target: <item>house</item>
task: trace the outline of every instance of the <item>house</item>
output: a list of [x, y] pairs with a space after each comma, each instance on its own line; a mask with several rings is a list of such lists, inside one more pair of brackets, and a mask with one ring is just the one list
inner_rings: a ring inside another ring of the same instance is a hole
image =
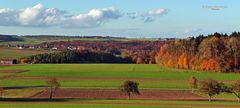
[[17, 48], [19, 49], [20, 50], [24, 49], [25, 48], [21, 46]]
[[31, 49], [35, 49], [35, 47], [33, 46], [28, 47]]
[[0, 59], [0, 64], [17, 64], [17, 60], [15, 59]]
[[52, 50], [57, 50], [58, 48], [57, 47], [53, 47]]

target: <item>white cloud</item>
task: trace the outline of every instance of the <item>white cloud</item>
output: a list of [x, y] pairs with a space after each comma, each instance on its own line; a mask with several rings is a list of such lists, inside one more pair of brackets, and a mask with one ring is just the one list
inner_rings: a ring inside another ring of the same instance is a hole
[[[123, 16], [123, 15], [118, 9], [112, 8], [101, 8], [93, 9], [88, 12], [84, 14], [73, 15], [68, 13], [67, 11], [62, 10], [54, 8], [47, 8], [40, 4], [35, 5], [35, 6], [27, 8], [17, 10], [15, 9], [10, 9], [6, 8], [0, 9], [0, 26], [14, 26], [35, 27], [49, 27], [56, 26], [54, 27], [75, 28], [90, 28], [99, 26], [110, 21], [111, 20], [115, 20]], [[132, 13], [128, 13], [126, 14], [129, 19], [139, 19], [147, 23], [155, 21], [157, 18], [165, 14], [167, 14], [167, 9], [160, 8], [158, 9], [151, 10], [145, 13], [140, 13], [136, 12]]]
[[167, 14], [167, 9], [160, 8], [158, 9], [150, 10], [148, 13], [149, 16], [161, 16], [165, 14]]
[[128, 18], [131, 19], [135, 19], [139, 18], [145, 22], [147, 23], [155, 21], [157, 18], [168, 13], [168, 10], [163, 8], [157, 8], [159, 9], [154, 9], [149, 11], [146, 13], [142, 13], [140, 14], [136, 12], [130, 13], [127, 14]]
[[38, 4], [30, 8], [27, 8], [18, 10], [10, 9], [5, 9], [7, 8], [0, 9], [0, 26], [26, 26], [37, 27], [44, 26], [49, 27], [49, 26], [70, 27], [95, 27], [100, 25], [112, 19], [117, 19], [121, 17], [122, 15], [118, 9], [112, 8], [94, 9], [90, 10], [87, 14], [71, 15], [70, 15], [65, 11], [60, 10], [55, 8], [45, 8], [42, 4]]
[[104, 8], [102, 9], [94, 9], [90, 10], [87, 14], [81, 14], [77, 16], [73, 16], [70, 18], [68, 20], [65, 26], [66, 27], [94, 27], [102, 24], [112, 19], [117, 19], [121, 17], [123, 15], [119, 12], [120, 11], [114, 8]]
[[142, 15], [143, 21], [147, 23], [155, 21], [157, 18], [158, 17], [159, 17], [168, 13], [167, 9], [159, 8], [157, 9], [151, 10], [146, 14]]
[[19, 12], [19, 19], [18, 19], [21, 24], [26, 25], [36, 24], [36, 22], [39, 23], [41, 22], [38, 22], [40, 18], [41, 17], [43, 17], [40, 15], [44, 13], [42, 13], [44, 10], [44, 8], [42, 4], [37, 4], [37, 5], [31, 8], [27, 8]]
[[18, 16], [18, 14], [17, 16], [18, 12], [14, 10], [6, 8], [4, 9], [0, 9], [0, 25], [7, 26], [9, 26], [14, 25], [18, 23], [16, 20]]

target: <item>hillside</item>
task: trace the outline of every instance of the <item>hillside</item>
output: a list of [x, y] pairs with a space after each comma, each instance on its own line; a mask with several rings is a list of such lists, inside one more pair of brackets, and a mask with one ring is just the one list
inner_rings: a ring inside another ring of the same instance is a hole
[[66, 41], [80, 40], [85, 41], [122, 41], [139, 40], [154, 40], [156, 39], [148, 38], [143, 38], [145, 39], [139, 38], [130, 38], [120, 37], [102, 36], [61, 36], [55, 35], [57, 36], [51, 35], [28, 35], [24, 36], [6, 35], [0, 35], [0, 45], [6, 45], [10, 44], [12, 45], [23, 44], [32, 45], [39, 44], [45, 42], [49, 42]]
[[1, 48], [0, 46], [0, 59], [18, 59], [22, 57], [25, 57], [37, 54], [48, 53], [48, 51], [42, 50], [31, 50], [27, 49], [21, 50], [14, 48]]

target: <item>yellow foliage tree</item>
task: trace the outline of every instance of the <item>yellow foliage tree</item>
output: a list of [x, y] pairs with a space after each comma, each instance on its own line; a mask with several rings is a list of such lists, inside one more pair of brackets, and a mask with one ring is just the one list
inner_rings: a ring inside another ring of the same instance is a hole
[[178, 68], [184, 68], [188, 69], [189, 68], [189, 64], [187, 56], [187, 54], [183, 53], [179, 58], [177, 64], [178, 64]]

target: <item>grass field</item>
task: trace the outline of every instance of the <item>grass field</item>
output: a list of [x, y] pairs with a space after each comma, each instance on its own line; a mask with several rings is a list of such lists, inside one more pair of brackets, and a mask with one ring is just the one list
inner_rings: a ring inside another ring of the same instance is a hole
[[[149, 106], [133, 105], [107, 105], [91, 104], [20, 104], [22, 105], [16, 104], [10, 104], [12, 105], [7, 104], [5, 104], [0, 105], [1, 108], [34, 108], [32, 107], [37, 108], [127, 108], [125, 107], [130, 108], [177, 108], [175, 107], [159, 106]], [[176, 107], [179, 108], [188, 108], [186, 107]]]
[[[230, 73], [221, 73], [207, 72], [188, 70], [184, 70], [161, 67], [158, 65], [132, 64], [36, 64], [28, 65], [20, 65], [4, 66], [0, 66], [0, 71], [13, 70], [25, 70], [26, 72], [13, 74], [7, 73], [1, 73], [1, 76], [10, 76], [15, 75], [11, 78], [9, 78], [0, 80], [0, 86], [13, 87], [20, 86], [18, 87], [27, 86], [47, 86], [46, 82], [49, 77], [56, 77], [59, 81], [62, 88], [90, 88], [107, 89], [111, 88], [117, 90], [124, 80], [137, 80], [140, 84], [140, 89], [185, 89], [189, 89], [188, 84], [188, 80], [190, 76], [196, 76], [200, 80], [204, 79], [209, 78], [217, 79], [230, 84], [234, 80], [240, 79], [240, 74]], [[125, 100], [67, 100], [67, 102], [36, 102], [36, 104], [31, 102], [30, 103], [20, 102], [16, 103], [14, 102], [10, 105], [7, 103], [0, 103], [0, 107], [13, 108], [31, 108], [33, 107], [40, 108], [44, 107], [49, 108], [55, 107], [60, 108], [67, 108], [65, 107], [76, 108], [80, 107], [89, 108], [126, 108], [124, 107], [133, 108], [190, 108], [199, 108], [203, 107], [205, 108], [209, 107], [210, 108], [213, 106], [226, 108], [233, 107], [240, 107], [234, 102], [211, 102], [211, 103], [203, 101], [163, 101], [143, 100], [133, 100], [129, 101]], [[23, 95], [16, 95], [16, 97], [23, 97], [29, 95], [29, 93], [33, 94], [40, 91], [34, 89], [32, 90], [26, 89], [25, 90], [9, 91], [5, 94], [7, 98], [8, 97], [13, 97], [20, 92]], [[221, 99], [229, 99], [234, 100], [237, 98], [231, 94], [223, 94], [216, 97], [216, 98]]]
[[0, 48], [0, 59], [17, 59], [23, 57], [34, 55], [35, 54], [46, 53], [49, 51], [39, 50], [20, 50], [16, 48]]
[[189, 70], [174, 69], [170, 68], [161, 67], [158, 65], [135, 64], [134, 64], [39, 64], [35, 65], [18, 65], [6, 67], [0, 67], [1, 70], [28, 70], [28, 72], [22, 73], [17, 75], [30, 76], [41, 76], [62, 77], [88, 77], [119, 78], [151, 78], [164, 79], [168, 79], [173, 80], [171, 79], [180, 80], [185, 80], [189, 79], [190, 76], [195, 76], [199, 79], [214, 78], [212, 79], [223, 80], [236, 80], [240, 78], [240, 74], [234, 73], [220, 73], [208, 72]]
[[38, 108], [83, 108], [238, 108], [239, 106], [239, 104], [232, 102], [210, 102], [202, 101], [198, 102], [194, 101], [161, 101], [143, 100], [70, 100], [67, 103], [53, 102], [53, 104], [49, 104], [49, 102], [44, 102], [38, 103], [40, 102], [30, 103], [26, 103], [24, 104], [18, 103], [4, 104], [0, 104], [0, 107], [3, 108], [33, 108], [31, 107]]
[[[100, 88], [109, 87], [115, 88], [120, 86], [123, 81], [128, 79], [131, 80], [137, 80], [140, 84], [140, 88], [180, 88], [184, 89], [188, 88], [188, 80], [190, 76], [195, 76], [199, 79], [202, 80], [207, 78], [211, 78], [227, 82], [227, 83], [240, 78], [240, 74], [228, 73], [220, 73], [206, 72], [187, 70], [180, 70], [168, 68], [161, 67], [157, 65], [147, 65], [125, 64], [39, 64], [37, 65], [20, 65], [5, 67], [0, 67], [1, 70], [28, 70], [28, 72], [20, 73], [16, 76], [27, 76], [32, 78], [15, 80], [11, 79], [2, 80], [1, 84], [5, 86], [31, 86], [44, 85], [46, 80], [42, 79], [41, 77], [59, 77], [61, 83], [63, 87], [96, 87]], [[33, 77], [40, 77], [37, 80]]]

